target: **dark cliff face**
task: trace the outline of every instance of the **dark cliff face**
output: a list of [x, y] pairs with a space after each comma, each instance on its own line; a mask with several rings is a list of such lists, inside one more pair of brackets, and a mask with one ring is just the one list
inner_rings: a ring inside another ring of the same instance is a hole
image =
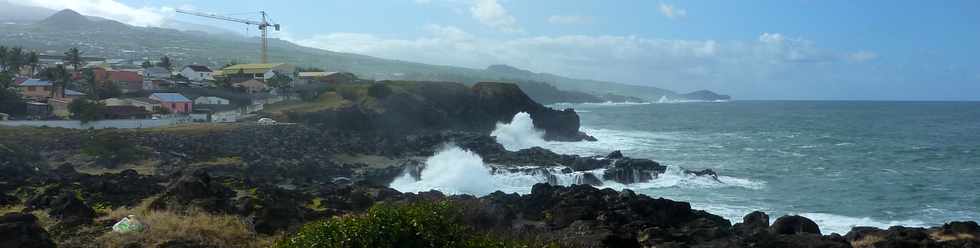
[[681, 98], [689, 100], [714, 101], [719, 100], [730, 100], [733, 98], [728, 95], [721, 95], [711, 91], [707, 90], [700, 90], [689, 93], [679, 95]]
[[580, 121], [574, 110], [569, 109], [562, 111], [551, 109], [536, 102], [529, 97], [515, 84], [483, 82], [470, 87], [457, 83], [435, 82], [382, 82], [383, 87], [391, 87], [391, 93], [368, 99], [354, 99], [357, 104], [344, 108], [311, 113], [294, 113], [288, 116], [292, 120], [323, 128], [330, 129], [385, 133], [396, 135], [410, 134], [425, 131], [459, 130], [489, 133], [495, 128], [496, 123], [509, 123], [517, 112], [526, 112], [530, 114], [536, 127], [545, 131], [548, 140], [574, 141], [592, 139], [579, 131]]

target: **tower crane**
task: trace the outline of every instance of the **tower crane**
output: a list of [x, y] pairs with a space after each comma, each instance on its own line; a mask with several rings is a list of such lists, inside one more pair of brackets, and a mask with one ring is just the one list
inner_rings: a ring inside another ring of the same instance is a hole
[[176, 12], [190, 15], [221, 20], [242, 23], [257, 26], [261, 32], [261, 40], [262, 44], [261, 53], [261, 61], [263, 64], [268, 63], [268, 32], [270, 27], [275, 29], [275, 31], [280, 31], [280, 24], [276, 24], [268, 22], [267, 13], [264, 11], [260, 11], [262, 17], [262, 21], [256, 21], [232, 17], [222, 16], [215, 14], [194, 11], [186, 10], [176, 10]]

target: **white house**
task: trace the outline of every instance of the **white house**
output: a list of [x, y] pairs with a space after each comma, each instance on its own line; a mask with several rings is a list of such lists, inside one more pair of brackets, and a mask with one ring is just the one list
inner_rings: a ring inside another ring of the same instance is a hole
[[212, 96], [203, 96], [196, 98], [194, 101], [195, 104], [208, 105], [228, 105], [230, 104], [230, 100], [224, 98]]
[[180, 72], [180, 76], [181, 75], [187, 78], [191, 81], [195, 81], [197, 82], [209, 80], [213, 80], [214, 73], [211, 69], [206, 66], [200, 65], [188, 65], [183, 68]]
[[171, 76], [171, 72], [165, 68], [161, 67], [151, 67], [143, 69], [143, 73], [144, 79], [150, 80], [157, 79], [169, 79]]

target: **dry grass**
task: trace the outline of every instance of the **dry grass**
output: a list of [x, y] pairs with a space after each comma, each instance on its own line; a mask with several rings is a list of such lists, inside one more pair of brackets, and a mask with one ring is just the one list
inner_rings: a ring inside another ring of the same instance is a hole
[[120, 165], [115, 168], [111, 169], [99, 166], [79, 166], [75, 169], [80, 173], [91, 175], [100, 175], [108, 173], [117, 174], [125, 170], [132, 169], [141, 175], [155, 175], [157, 166], [161, 165], [161, 161], [155, 160], [142, 160], [131, 163], [127, 163]]
[[22, 212], [25, 207], [24, 206], [15, 204], [15, 205], [6, 206], [4, 207], [0, 207], [0, 216], [10, 213], [18, 213]]
[[138, 233], [130, 233], [124, 234], [109, 232], [99, 237], [95, 240], [102, 247], [122, 247], [128, 244], [136, 243], [148, 247], [155, 247], [167, 241], [178, 240], [191, 241], [206, 245], [220, 247], [269, 247], [277, 237], [260, 236], [253, 231], [250, 225], [242, 218], [231, 215], [219, 215], [207, 213], [203, 211], [190, 211], [186, 213], [178, 213], [167, 211], [154, 211], [147, 208], [148, 203], [152, 201], [152, 197], [139, 206], [132, 208], [121, 208], [109, 212], [103, 220], [118, 220], [129, 215], [135, 215], [137, 220], [149, 227], [145, 231]]
[[295, 101], [288, 101], [274, 104], [266, 105], [263, 111], [275, 114], [282, 114], [286, 112], [297, 112], [301, 113], [316, 112], [335, 109], [351, 105], [351, 102], [345, 99], [335, 92], [325, 92], [319, 96], [317, 101], [313, 102]]
[[153, 132], [160, 132], [190, 135], [200, 135], [215, 132], [223, 132], [236, 129], [241, 126], [239, 124], [231, 123], [187, 123], [189, 124], [184, 124], [154, 128], [142, 129], [142, 131]]
[[191, 164], [191, 166], [200, 167], [205, 167], [228, 166], [234, 166], [241, 165], [242, 161], [240, 157], [234, 156], [236, 157], [221, 157], [212, 159], [208, 161], [195, 163]]
[[930, 238], [936, 241], [940, 242], [960, 240], [972, 240], [977, 238], [974, 235], [966, 233], [952, 233], [954, 234], [945, 233], [942, 231], [937, 231], [930, 233]]
[[884, 238], [876, 235], [868, 235], [863, 238], [859, 240], [852, 241], [851, 243], [852, 247], [857, 248], [870, 248], [874, 247], [874, 244], [879, 242], [884, 241]]

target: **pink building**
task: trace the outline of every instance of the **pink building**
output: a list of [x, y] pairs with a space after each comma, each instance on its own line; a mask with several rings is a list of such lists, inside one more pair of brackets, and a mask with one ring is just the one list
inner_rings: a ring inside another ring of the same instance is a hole
[[173, 113], [190, 113], [192, 110], [193, 101], [180, 94], [176, 93], [153, 93], [149, 98], [160, 102], [161, 107], [169, 110]]

